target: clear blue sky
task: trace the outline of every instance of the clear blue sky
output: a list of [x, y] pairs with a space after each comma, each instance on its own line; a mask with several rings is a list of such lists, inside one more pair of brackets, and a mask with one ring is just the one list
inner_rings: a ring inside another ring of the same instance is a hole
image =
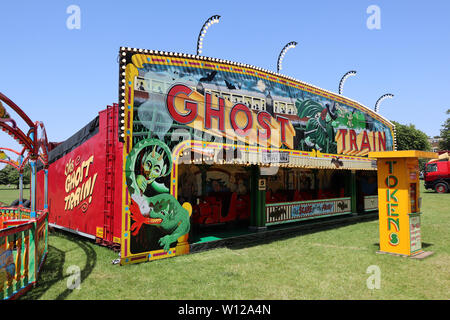
[[[450, 1], [361, 0], [271, 1], [132, 1], [88, 1], [84, 0], [58, 1], [16, 1], [0, 1], [0, 90], [25, 110], [33, 120], [40, 120], [45, 123], [50, 141], [63, 141], [93, 118], [107, 105], [118, 101], [118, 70], [117, 57], [120, 46], [125, 46], [195, 54], [198, 33], [205, 20], [216, 13], [222, 16], [220, 23], [212, 26], [205, 36], [203, 55], [245, 63], [276, 71], [278, 54], [286, 43], [296, 40], [300, 45], [288, 51], [284, 59], [282, 73], [337, 93], [339, 80], [346, 71], [356, 70], [359, 74], [348, 79], [344, 88], [344, 95], [372, 108], [379, 97], [386, 93], [393, 93], [396, 97], [383, 101], [379, 111], [385, 118], [405, 124], [411, 123], [430, 136], [438, 135], [447, 116], [445, 112], [450, 106], [448, 95], [450, 91]], [[81, 8], [81, 29], [70, 30], [65, 26], [69, 15], [65, 10], [73, 4]], [[365, 24], [370, 15], [366, 11], [370, 5], [378, 5], [381, 11], [381, 30], [369, 30]], [[15, 147], [15, 143], [5, 133], [0, 132], [0, 146]]]

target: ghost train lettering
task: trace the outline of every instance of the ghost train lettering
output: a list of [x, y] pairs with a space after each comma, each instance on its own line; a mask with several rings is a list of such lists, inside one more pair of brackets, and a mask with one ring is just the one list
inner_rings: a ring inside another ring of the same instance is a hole
[[166, 105], [168, 111], [171, 117], [178, 123], [186, 125], [195, 129], [200, 129], [230, 139], [237, 139], [252, 144], [256, 143], [263, 146], [273, 146], [278, 148], [284, 145], [293, 150], [293, 138], [295, 135], [295, 131], [289, 119], [278, 115], [274, 118], [271, 114], [265, 111], [253, 112], [247, 105], [240, 103], [231, 104], [233, 103], [220, 97], [214, 97], [209, 93], [201, 94], [182, 84], [176, 84], [169, 89], [167, 94]]

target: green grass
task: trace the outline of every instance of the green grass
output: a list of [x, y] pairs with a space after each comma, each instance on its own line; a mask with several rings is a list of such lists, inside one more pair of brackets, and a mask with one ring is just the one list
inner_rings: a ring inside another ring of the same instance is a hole
[[[11, 186], [4, 185], [0, 185], [0, 201], [9, 205], [10, 204], [15, 200], [19, 198], [19, 189], [17, 189], [15, 185], [9, 185]], [[23, 194], [25, 199], [29, 199], [29, 188], [24, 188]]]
[[[117, 257], [117, 253], [74, 236], [53, 232], [49, 239], [49, 254], [36, 287], [26, 294], [22, 299], [163, 299], [167, 300], [180, 299], [285, 299], [295, 300], [302, 299], [450, 299], [450, 194], [438, 194], [422, 189], [422, 238], [424, 250], [435, 252], [429, 258], [419, 260], [377, 253], [378, 248], [378, 221], [359, 223], [329, 230], [305, 234], [270, 242], [238, 248], [222, 248], [173, 258], [127, 266], [112, 265], [111, 261]], [[381, 289], [367, 289], [366, 280], [370, 276], [366, 271], [370, 265], [377, 265], [381, 271]], [[73, 265], [80, 267], [82, 281], [80, 290], [71, 290], [66, 287], [70, 276], [66, 270]]]

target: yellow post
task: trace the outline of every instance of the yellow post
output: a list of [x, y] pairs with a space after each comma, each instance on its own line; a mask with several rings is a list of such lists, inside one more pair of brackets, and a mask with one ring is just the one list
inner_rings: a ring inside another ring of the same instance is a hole
[[379, 222], [380, 253], [390, 253], [408, 256], [413, 256], [423, 253], [421, 241], [420, 222], [420, 208], [421, 204], [420, 191], [419, 169], [418, 158], [437, 158], [437, 153], [412, 150], [404, 151], [370, 152], [369, 158], [377, 158]]
[[[177, 245], [175, 251], [177, 256], [179, 255], [188, 254], [190, 250], [189, 244], [188, 241], [189, 233], [188, 233], [178, 238], [178, 240]], [[192, 207], [190, 203], [186, 202], [181, 206], [189, 212], [189, 216], [191, 216], [192, 212]]]

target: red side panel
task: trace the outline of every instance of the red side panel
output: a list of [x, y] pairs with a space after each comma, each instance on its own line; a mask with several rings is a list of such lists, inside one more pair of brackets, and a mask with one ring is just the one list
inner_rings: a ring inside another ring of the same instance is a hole
[[[121, 194], [121, 173], [122, 162], [121, 151], [122, 144], [117, 141], [117, 116], [113, 117], [116, 124], [111, 129], [115, 133], [108, 135], [107, 130], [110, 124], [107, 120], [108, 113], [106, 109], [99, 113], [99, 128], [97, 133], [62, 157], [49, 165], [48, 172], [48, 187], [49, 223], [92, 237], [101, 238], [109, 242], [120, 240], [121, 224], [120, 208], [121, 204], [121, 195], [116, 198], [116, 194]], [[37, 202], [38, 208], [43, 207], [43, 192], [44, 170], [38, 171]], [[107, 137], [116, 139], [110, 147], [107, 151]], [[114, 115], [117, 115], [117, 104], [113, 108]], [[112, 183], [105, 183], [113, 177]], [[108, 174], [108, 170], [113, 170], [112, 174]], [[113, 189], [108, 191], [107, 186]]]
[[[44, 208], [44, 170], [41, 170], [37, 172], [36, 183], [36, 209], [41, 210]], [[24, 199], [25, 198], [30, 199], [31, 194], [28, 194], [26, 196], [24, 192]], [[31, 187], [30, 189], [30, 193], [31, 193]]]
[[[122, 231], [122, 196], [123, 192], [122, 188], [123, 184], [123, 144], [116, 140], [115, 154], [115, 187], [113, 203], [114, 203], [114, 224], [113, 229], [114, 235], [120, 242]], [[118, 138], [117, 130], [115, 134], [116, 138]], [[117, 122], [119, 117], [116, 117]]]
[[104, 226], [102, 239], [108, 242], [114, 242], [120, 245], [121, 223], [121, 206], [122, 192], [121, 188], [122, 170], [122, 144], [118, 142], [118, 105], [113, 106], [108, 106], [108, 108], [100, 113], [100, 117], [105, 123], [105, 155], [104, 204]]

